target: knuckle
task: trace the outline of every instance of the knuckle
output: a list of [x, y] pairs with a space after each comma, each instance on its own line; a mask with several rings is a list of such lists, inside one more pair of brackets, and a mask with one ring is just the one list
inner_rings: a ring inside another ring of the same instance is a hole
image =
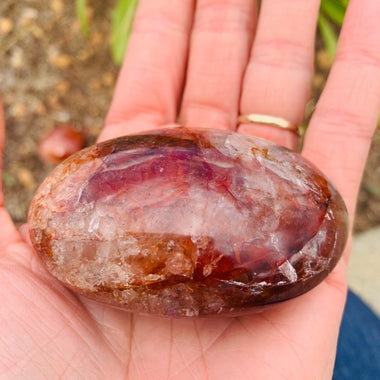
[[219, 105], [215, 104], [207, 103], [199, 101], [189, 101], [184, 104], [183, 112], [181, 112], [181, 121], [186, 125], [196, 125], [201, 127], [206, 126], [217, 126], [222, 129], [228, 129], [232, 126], [233, 121], [231, 117], [227, 111], [222, 109]]
[[298, 69], [310, 71], [312, 68], [312, 50], [305, 44], [299, 43], [285, 39], [278, 38], [270, 40], [263, 40], [255, 44], [252, 63], [281, 68]]
[[162, 125], [166, 123], [167, 118], [159, 108], [152, 105], [139, 104], [127, 110], [115, 110], [109, 114], [106, 120], [106, 125], [114, 125], [123, 124], [126, 122], [133, 120], [143, 120], [144, 122], [148, 122], [154, 125]]
[[194, 26], [194, 30], [197, 32], [203, 32], [224, 33], [237, 32], [242, 31], [253, 32], [254, 28], [254, 21], [252, 17], [252, 10], [247, 2], [226, 0], [209, 0], [198, 3], [197, 10]]
[[370, 141], [372, 136], [374, 127], [367, 117], [348, 110], [344, 110], [330, 109], [315, 115], [315, 120], [321, 132], [324, 136], [328, 136], [328, 138], [340, 141], [343, 136], [351, 140], [363, 140], [367, 142]]
[[364, 45], [362, 46], [352, 47], [352, 46], [348, 49], [338, 50], [336, 58], [336, 62], [347, 63], [353, 64], [362, 67], [372, 67], [380, 71], [380, 51], [378, 48], [377, 50], [366, 47]]
[[181, 34], [187, 34], [187, 28], [175, 14], [173, 14], [169, 11], [156, 11], [154, 12], [149, 12], [138, 14], [134, 21], [133, 28], [133, 34], [166, 34], [170, 34], [174, 33]]

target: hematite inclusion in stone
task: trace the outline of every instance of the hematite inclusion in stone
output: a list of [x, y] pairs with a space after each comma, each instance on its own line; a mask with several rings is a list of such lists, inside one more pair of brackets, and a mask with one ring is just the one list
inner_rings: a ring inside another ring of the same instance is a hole
[[318, 170], [299, 155], [267, 141], [231, 132], [201, 129], [174, 128], [114, 139], [88, 148], [76, 154], [57, 167], [41, 186], [32, 203], [29, 215], [30, 234], [35, 249], [51, 273], [68, 287], [88, 297], [135, 312], [174, 316], [233, 315], [253, 310], [258, 306], [285, 300], [300, 295], [320, 283], [333, 268], [341, 256], [347, 236], [347, 216], [345, 206], [338, 193]]

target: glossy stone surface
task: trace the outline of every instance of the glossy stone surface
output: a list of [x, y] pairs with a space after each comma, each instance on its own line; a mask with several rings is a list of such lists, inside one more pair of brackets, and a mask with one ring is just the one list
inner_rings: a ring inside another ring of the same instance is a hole
[[70, 288], [93, 299], [127, 309], [132, 312], [179, 316], [226, 314], [236, 315], [264, 305], [295, 297], [311, 289], [324, 279], [336, 264], [343, 250], [347, 235], [347, 218], [345, 206], [340, 196], [319, 171], [299, 155], [269, 142], [231, 132], [215, 130], [174, 128], [107, 141], [83, 150], [62, 163], [42, 184], [32, 203], [29, 215], [30, 234], [35, 249], [52, 274]]

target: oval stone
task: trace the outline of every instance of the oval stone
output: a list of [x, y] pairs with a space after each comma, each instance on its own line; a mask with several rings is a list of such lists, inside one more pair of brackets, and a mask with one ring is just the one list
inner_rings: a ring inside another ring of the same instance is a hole
[[134, 312], [173, 316], [236, 315], [269, 304], [295, 297], [311, 289], [325, 278], [340, 258], [347, 238], [347, 212], [341, 197], [320, 171], [298, 154], [270, 142], [232, 132], [207, 129], [190, 129], [181, 127], [155, 131], [111, 140], [89, 147], [72, 156], [55, 169], [40, 187], [32, 202], [29, 214], [30, 236], [35, 249], [50, 272], [65, 285], [85, 296]]

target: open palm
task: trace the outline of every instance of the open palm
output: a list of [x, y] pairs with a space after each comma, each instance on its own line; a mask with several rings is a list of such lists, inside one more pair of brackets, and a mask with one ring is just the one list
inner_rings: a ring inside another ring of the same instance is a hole
[[[26, 225], [18, 231], [3, 206], [0, 211], [0, 378], [35, 379], [169, 379], [319, 379], [331, 377], [338, 331], [345, 298], [345, 265], [348, 252], [328, 278], [309, 293], [257, 314], [237, 318], [165, 319], [134, 315], [105, 306], [76, 295], [58, 283], [45, 270], [29, 244]], [[294, 122], [301, 122], [312, 74], [313, 36], [319, 2], [315, 0], [291, 2], [263, 0], [257, 27], [254, 0], [225, 1], [198, 0], [195, 13], [193, 0], [141, 0], [132, 37], [106, 126], [100, 140], [175, 123], [178, 112], [184, 125], [236, 129], [236, 114], [255, 112], [284, 117]], [[335, 64], [306, 136], [303, 154], [329, 176], [345, 199], [352, 219], [360, 179], [380, 104], [380, 24], [380, 5], [378, 0], [351, 0]], [[239, 132], [262, 136], [292, 147], [296, 141], [290, 132], [249, 124], [240, 126]], [[1, 144], [4, 145], [4, 124], [1, 120]], [[251, 56], [249, 55], [255, 30], [256, 35]]]

